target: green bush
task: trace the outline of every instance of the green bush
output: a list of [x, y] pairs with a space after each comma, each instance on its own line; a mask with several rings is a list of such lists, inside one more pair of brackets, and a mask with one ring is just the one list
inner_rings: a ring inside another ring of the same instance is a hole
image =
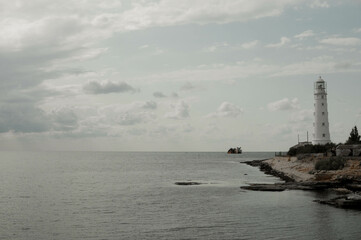
[[316, 161], [315, 168], [317, 170], [339, 170], [344, 168], [345, 164], [346, 161], [340, 157], [333, 157], [326, 159], [322, 159], [317, 162]]
[[295, 156], [299, 154], [318, 153], [325, 153], [329, 151], [331, 151], [331, 149], [335, 148], [336, 145], [333, 143], [329, 143], [325, 145], [318, 145], [320, 144], [314, 145], [310, 144], [303, 146], [295, 148], [293, 147], [289, 149], [288, 154], [290, 156]]

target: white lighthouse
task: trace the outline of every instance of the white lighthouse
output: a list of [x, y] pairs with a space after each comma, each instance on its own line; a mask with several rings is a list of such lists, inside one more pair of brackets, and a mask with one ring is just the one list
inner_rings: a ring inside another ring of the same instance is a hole
[[319, 78], [315, 83], [314, 86], [314, 101], [315, 101], [314, 105], [315, 109], [314, 114], [314, 131], [312, 144], [321, 144], [323, 145], [332, 142], [330, 141], [329, 124], [328, 118], [327, 95], [327, 85], [325, 81], [320, 77]]

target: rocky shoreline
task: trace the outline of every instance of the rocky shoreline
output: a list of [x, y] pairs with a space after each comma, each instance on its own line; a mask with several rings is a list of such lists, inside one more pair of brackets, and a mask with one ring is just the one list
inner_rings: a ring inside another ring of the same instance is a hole
[[314, 162], [318, 159], [310, 158], [296, 159], [298, 158], [281, 157], [283, 158], [278, 158], [240, 162], [252, 166], [257, 167], [266, 174], [278, 177], [286, 182], [282, 183], [268, 184], [251, 184], [248, 186], [242, 186], [241, 189], [256, 191], [271, 191], [278, 192], [288, 190], [326, 191], [333, 191], [341, 195], [336, 198], [325, 200], [314, 200], [316, 202], [342, 208], [361, 209], [361, 173], [360, 160], [352, 160], [357, 162], [348, 162], [347, 166], [344, 170], [332, 171], [313, 171]]

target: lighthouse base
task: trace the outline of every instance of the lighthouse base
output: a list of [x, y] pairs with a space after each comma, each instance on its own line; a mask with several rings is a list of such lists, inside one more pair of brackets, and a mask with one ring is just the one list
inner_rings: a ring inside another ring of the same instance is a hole
[[326, 145], [327, 144], [332, 142], [329, 140], [313, 140], [312, 143], [314, 145]]

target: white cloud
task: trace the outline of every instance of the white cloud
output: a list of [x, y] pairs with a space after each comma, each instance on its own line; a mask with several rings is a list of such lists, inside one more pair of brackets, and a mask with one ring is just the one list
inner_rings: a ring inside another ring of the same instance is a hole
[[292, 123], [307, 122], [312, 122], [313, 118], [313, 110], [309, 109], [301, 109], [296, 112], [291, 114], [289, 121]]
[[311, 8], [328, 8], [331, 6], [326, 2], [328, 1], [314, 0], [313, 0], [311, 4], [310, 5]]
[[188, 104], [187, 104], [183, 101], [179, 101], [179, 102], [175, 104], [171, 104], [172, 111], [165, 114], [165, 118], [176, 119], [181, 119], [188, 118], [189, 116], [189, 108]]
[[349, 72], [359, 72], [361, 71], [358, 67], [359, 62], [347, 62], [347, 67], [340, 68], [340, 66], [346, 66], [344, 60], [336, 60], [332, 57], [326, 56], [321, 56], [309, 60], [290, 64], [280, 67], [277, 71], [270, 75], [275, 76], [289, 76], [296, 75], [317, 74], [321, 72], [324, 73]]
[[295, 98], [291, 100], [287, 98], [286, 98], [273, 102], [269, 103], [267, 106], [269, 111], [282, 111], [289, 110], [298, 109], [299, 107], [298, 99], [296, 98]]
[[320, 43], [332, 45], [339, 46], [357, 46], [361, 45], [361, 39], [352, 37], [346, 38], [336, 37], [332, 37], [334, 38], [329, 38], [323, 39], [319, 41]]
[[259, 42], [258, 40], [253, 40], [255, 41], [248, 42], [241, 44], [241, 47], [244, 49], [249, 49], [253, 48], [257, 46]]
[[151, 121], [155, 119], [156, 115], [152, 111], [148, 111], [148, 109], [152, 110], [155, 108], [143, 108], [147, 103], [136, 102], [131, 104], [123, 105], [112, 105], [103, 107], [98, 110], [98, 114], [103, 117], [98, 118], [100, 121], [109, 126], [115, 125], [124, 126], [134, 125]]
[[292, 41], [289, 38], [285, 37], [281, 37], [280, 41], [279, 43], [271, 44], [266, 45], [266, 47], [275, 48], [279, 48], [285, 45], [290, 42]]
[[281, 14], [286, 7], [299, 4], [302, 1], [293, 1], [275, 0], [271, 1], [265, 0], [254, 1], [240, 0], [226, 0], [222, 1], [216, 0], [208, 0], [206, 5], [203, 0], [186, 0], [180, 1], [163, 0], [159, 1], [155, 1], [143, 2], [143, 4], [133, 4], [133, 8], [123, 13], [118, 21], [118, 28], [125, 30], [134, 30], [157, 26], [163, 26], [180, 25], [192, 23], [204, 24], [211, 23], [225, 23], [237, 21], [242, 22], [267, 17], [277, 16]]
[[243, 61], [232, 64], [204, 65], [193, 68], [187, 68], [169, 72], [165, 72], [160, 74], [155, 74], [135, 79], [131, 81], [144, 82], [153, 84], [157, 82], [168, 82], [173, 81], [182, 82], [186, 81], [191, 82], [221, 82], [226, 83], [241, 79], [246, 79], [252, 77], [275, 77], [284, 76], [307, 75], [316, 75], [321, 72], [325, 74], [327, 73], [348, 72], [361, 72], [359, 66], [361, 62], [353, 61], [347, 61], [348, 68], [340, 68], [340, 66], [346, 66], [344, 60], [338, 59], [328, 56], [322, 56], [301, 61], [291, 62], [285, 65], [274, 63], [276, 62], [269, 63], [265, 60], [261, 61]]
[[204, 48], [204, 51], [207, 52], [211, 52], [211, 53], [224, 48], [229, 47], [229, 44], [226, 42], [222, 42], [220, 43], [216, 43], [210, 46]]
[[294, 36], [296, 38], [301, 40], [305, 38], [311, 37], [315, 35], [313, 31], [311, 30], [307, 30], [303, 32]]
[[216, 117], [222, 117], [235, 118], [239, 116], [239, 115], [243, 113], [243, 109], [240, 107], [232, 103], [227, 102], [223, 102], [218, 108], [216, 112], [208, 114], [207, 117], [211, 117], [209, 118]]

